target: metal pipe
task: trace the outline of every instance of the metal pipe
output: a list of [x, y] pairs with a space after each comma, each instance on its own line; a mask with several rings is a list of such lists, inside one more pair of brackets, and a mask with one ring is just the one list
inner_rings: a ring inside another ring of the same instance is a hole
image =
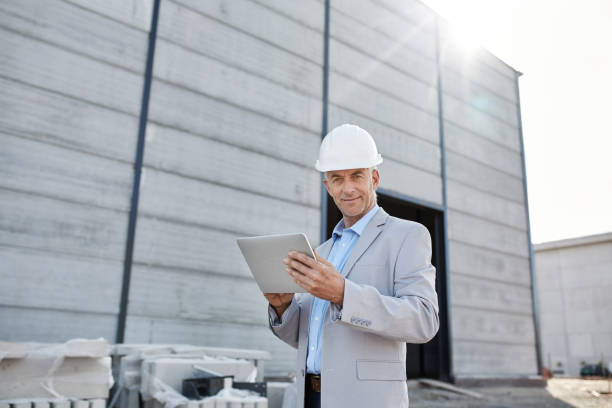
[[446, 322], [441, 322], [441, 324], [445, 323], [447, 336], [446, 342], [448, 354], [447, 359], [449, 380], [454, 381], [452, 358], [451, 312], [450, 273], [449, 261], [448, 222], [447, 190], [445, 142], [443, 106], [442, 71], [441, 66], [441, 55], [439, 27], [439, 17], [436, 15], [435, 33], [436, 55], [438, 112], [440, 147], [440, 160], [442, 184], [443, 229], [444, 253], [445, 297], [446, 303], [445, 307], [446, 317]]
[[[329, 54], [330, 32], [330, 0], [325, 0], [324, 29], [324, 47], [323, 70], [322, 108], [322, 125], [321, 138], [324, 138], [328, 131], [328, 105], [329, 83]], [[327, 224], [328, 198], [326, 190], [322, 182], [321, 189], [321, 215], [320, 238], [321, 243], [327, 241]], [[321, 180], [323, 180], [324, 174], [321, 175]]]
[[129, 295], [135, 236], [137, 218], [138, 214], [139, 194], [143, 161], [146, 129], [153, 71], [154, 54], [157, 35], [157, 30], [160, 0], [155, 0], [153, 5], [151, 25], [149, 36], [146, 65], [143, 88], [136, 155], [134, 167], [134, 176], [125, 252], [124, 261], [124, 267], [116, 335], [116, 343], [123, 343], [125, 338], [125, 332], [129, 299]]

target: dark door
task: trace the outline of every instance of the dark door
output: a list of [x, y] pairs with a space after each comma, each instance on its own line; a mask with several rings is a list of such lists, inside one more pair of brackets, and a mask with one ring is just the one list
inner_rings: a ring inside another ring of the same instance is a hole
[[[450, 381], [449, 369], [450, 353], [449, 354], [448, 321], [446, 313], [447, 289], [445, 275], [445, 261], [443, 212], [415, 204], [378, 192], [378, 204], [388, 213], [393, 216], [421, 223], [429, 230], [432, 240], [432, 263], [436, 268], [436, 287], [439, 305], [440, 328], [436, 336], [429, 342], [425, 344], [407, 344], [407, 378], [431, 378]], [[327, 236], [330, 237], [334, 227], [341, 218], [341, 214], [332, 200], [328, 200], [327, 227]]]

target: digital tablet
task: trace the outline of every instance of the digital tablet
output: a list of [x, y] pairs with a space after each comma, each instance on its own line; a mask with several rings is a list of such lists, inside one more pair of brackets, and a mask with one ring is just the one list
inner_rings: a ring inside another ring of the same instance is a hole
[[291, 250], [303, 253], [315, 259], [313, 250], [305, 234], [301, 233], [293, 233], [289, 234], [273, 235], [237, 238], [237, 242], [255, 280], [263, 293], [299, 293], [307, 291], [299, 286], [286, 271], [286, 266], [283, 261]]

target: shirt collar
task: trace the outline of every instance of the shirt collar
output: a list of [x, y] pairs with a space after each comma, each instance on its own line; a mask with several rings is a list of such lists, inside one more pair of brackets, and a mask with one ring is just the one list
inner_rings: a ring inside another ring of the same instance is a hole
[[[348, 228], [360, 236], [363, 232], [368, 224], [374, 216], [380, 207], [376, 203], [373, 208], [354, 224], [352, 227]], [[341, 236], [343, 231], [345, 230], [344, 225], [344, 219], [342, 218], [335, 227], [332, 234], [332, 237], [334, 241]]]

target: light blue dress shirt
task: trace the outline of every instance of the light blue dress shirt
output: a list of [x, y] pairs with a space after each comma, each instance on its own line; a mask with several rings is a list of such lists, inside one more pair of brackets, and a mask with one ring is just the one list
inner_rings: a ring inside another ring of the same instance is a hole
[[[334, 265], [338, 271], [342, 270], [351, 252], [365, 228], [374, 216], [380, 207], [376, 205], [350, 228], [344, 228], [344, 222], [343, 218], [335, 227], [332, 236], [333, 242], [332, 247], [327, 260]], [[310, 317], [306, 366], [307, 373], [316, 374], [320, 374], [321, 370], [321, 335], [324, 319], [329, 306], [330, 302], [316, 297], [315, 296]]]

